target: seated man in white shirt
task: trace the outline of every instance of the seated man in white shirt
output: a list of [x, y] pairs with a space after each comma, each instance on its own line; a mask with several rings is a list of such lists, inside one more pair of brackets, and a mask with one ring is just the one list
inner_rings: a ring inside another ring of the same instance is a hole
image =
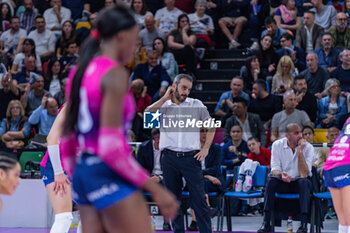
[[[137, 160], [141, 165], [143, 167], [150, 173], [152, 179], [159, 183], [161, 183], [163, 180], [161, 164], [161, 152], [159, 148], [159, 143], [160, 133], [159, 129], [152, 129], [151, 133], [152, 137], [152, 139], [146, 141], [139, 146], [136, 158]], [[164, 222], [163, 226], [163, 230], [167, 231], [171, 230], [170, 224], [166, 222]]]
[[19, 18], [17, 17], [12, 17], [11, 20], [11, 28], [4, 32], [2, 34], [0, 38], [0, 45], [2, 53], [4, 54], [8, 53], [10, 56], [14, 55], [18, 52], [20, 48], [16, 45], [21, 44], [22, 44], [27, 35], [26, 31], [25, 30], [20, 28]]
[[28, 38], [30, 38], [34, 40], [36, 45], [36, 53], [40, 56], [42, 61], [47, 60], [56, 53], [55, 52], [56, 37], [54, 33], [47, 29], [46, 30], [46, 25], [45, 18], [41, 16], [37, 16], [35, 20], [35, 24], [36, 30], [30, 32], [28, 36]]
[[296, 193], [300, 195], [299, 201], [301, 217], [301, 224], [296, 233], [307, 233], [307, 225], [309, 210], [312, 188], [311, 180], [308, 178], [312, 176], [311, 171], [312, 167], [313, 149], [312, 145], [302, 138], [301, 128], [298, 124], [292, 123], [287, 125], [285, 137], [276, 141], [272, 144], [271, 165], [271, 172], [265, 193], [264, 221], [258, 232], [271, 232], [270, 219], [271, 221], [271, 211], [273, 211], [275, 207], [275, 193]]
[[51, 8], [50, 8], [46, 10], [45, 11], [43, 15], [45, 19], [46, 23], [46, 28], [50, 30], [56, 34], [54, 35], [60, 36], [61, 34], [62, 27], [64, 22], [71, 19], [71, 12], [68, 8], [62, 7], [62, 1], [60, 0], [51, 0], [50, 2]]

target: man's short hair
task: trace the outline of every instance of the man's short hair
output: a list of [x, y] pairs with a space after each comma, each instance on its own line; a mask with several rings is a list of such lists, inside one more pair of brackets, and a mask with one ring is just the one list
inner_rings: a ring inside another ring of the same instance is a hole
[[158, 56], [159, 54], [160, 53], [156, 50], [152, 49], [148, 49], [146, 53], [148, 55], [146, 56], [151, 55], [157, 54]]
[[341, 57], [344, 55], [345, 51], [350, 50], [350, 49], [346, 47], [344, 48], [343, 48], [339, 54], [340, 58]]
[[19, 21], [19, 17], [18, 16], [15, 16], [11, 17], [11, 23], [13, 19], [18, 19]]
[[45, 21], [45, 18], [43, 16], [39, 15], [35, 17], [35, 22], [39, 19], [44, 19]]
[[186, 79], [192, 83], [193, 83], [193, 79], [190, 75], [186, 74], [178, 74], [176, 77], [175, 75], [174, 82], [177, 86], [180, 82], [181, 80], [182, 79]]
[[196, 0], [195, 5], [196, 6], [202, 3], [205, 3], [206, 5], [207, 1], [205, 0]]
[[293, 40], [293, 37], [290, 33], [286, 32], [287, 33], [283, 33], [280, 38], [280, 39], [285, 38], [287, 40]]
[[329, 32], [323, 32], [321, 36], [322, 40], [325, 35], [329, 35], [334, 42], [334, 40], [333, 35]]
[[244, 84], [244, 82], [243, 78], [239, 76], [236, 76], [232, 78], [231, 83], [234, 79], [238, 79], [241, 80]]
[[312, 14], [314, 16], [315, 16], [315, 12], [311, 11], [307, 10], [309, 11], [304, 11], [304, 15], [305, 13]]
[[297, 126], [297, 127], [301, 128], [300, 127], [297, 123], [289, 123], [286, 127], [286, 133], [290, 133], [293, 128]]
[[234, 99], [234, 103], [242, 103], [242, 104], [245, 108], [247, 105], [247, 100], [241, 97], [237, 97]]
[[265, 19], [264, 24], [267, 25], [272, 24], [270, 23], [276, 24], [276, 22], [272, 16], [269, 16]]
[[267, 91], [267, 85], [265, 80], [261, 79], [257, 79], [254, 83], [254, 84], [258, 85], [258, 86], [266, 91]]
[[250, 141], [255, 140], [256, 142], [260, 142], [260, 140], [256, 137], [252, 136], [248, 138], [247, 142]]
[[294, 86], [296, 84], [298, 80], [306, 80], [305, 76], [303, 75], [299, 75], [301, 74], [297, 75], [298, 76], [294, 77]]
[[158, 129], [152, 129], [151, 134], [152, 138], [153, 137], [160, 134], [160, 130]]
[[305, 125], [304, 127], [303, 125], [302, 132], [306, 129], [310, 129], [311, 130], [313, 134], [315, 134], [314, 129], [314, 128], [309, 125]]

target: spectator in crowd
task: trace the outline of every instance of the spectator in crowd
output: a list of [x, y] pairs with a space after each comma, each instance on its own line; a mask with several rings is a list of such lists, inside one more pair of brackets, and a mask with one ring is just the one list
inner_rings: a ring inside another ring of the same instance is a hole
[[283, 29], [278, 27], [275, 20], [270, 16], [266, 18], [264, 22], [266, 28], [267, 29], [263, 31], [261, 35], [262, 38], [267, 34], [271, 36], [272, 38], [272, 46], [276, 49], [280, 48], [280, 39], [283, 34], [287, 32]]
[[[196, 36], [194, 32], [190, 28], [189, 19], [186, 14], [183, 14], [178, 17], [178, 21], [177, 28], [171, 31], [169, 34], [167, 43], [169, 48], [173, 54], [178, 64], [186, 64], [186, 69], [188, 73], [193, 75], [195, 72], [195, 54], [194, 47], [196, 43]], [[165, 0], [168, 1], [173, 1], [171, 0]]]
[[334, 41], [332, 36], [329, 32], [325, 32], [322, 36], [321, 43], [322, 47], [315, 50], [316, 55], [317, 55], [319, 60], [317, 65], [326, 69], [330, 72], [331, 72], [341, 64], [340, 60], [339, 59], [339, 50], [333, 47]]
[[236, 100], [239, 97], [243, 98], [248, 102], [248, 106], [250, 100], [249, 95], [244, 92], [243, 93], [244, 82], [242, 78], [238, 76], [236, 76], [231, 80], [230, 87], [231, 90], [229, 91], [224, 92], [221, 96], [216, 106], [215, 111], [215, 115], [219, 117], [221, 117], [221, 119], [227, 115], [225, 114], [231, 113], [233, 109], [233, 104]]
[[252, 98], [248, 110], [248, 112], [258, 114], [261, 120], [264, 125], [264, 128], [267, 129], [270, 127], [273, 115], [282, 110], [282, 104], [280, 98], [275, 95], [267, 93], [267, 86], [266, 81], [259, 79], [253, 84], [253, 96], [256, 98]]
[[311, 144], [302, 139], [301, 127], [295, 123], [286, 125], [288, 126], [282, 131], [286, 131], [285, 137], [282, 138], [273, 143], [272, 147], [271, 162], [271, 172], [272, 176], [269, 177], [265, 193], [264, 219], [262, 225], [258, 232], [271, 232], [270, 219], [271, 221], [271, 213], [275, 208], [275, 193], [298, 193], [300, 196], [299, 200], [301, 217], [301, 224], [297, 231], [301, 233], [307, 233], [307, 226], [312, 188], [312, 184], [309, 178], [312, 174], [311, 172], [313, 155], [314, 152]]
[[[220, 170], [221, 160], [222, 160], [220, 152], [221, 148], [219, 145], [213, 143], [210, 147], [207, 157], [201, 161], [201, 165], [204, 178], [205, 192], [207, 203], [210, 208], [210, 213], [212, 217], [216, 213], [216, 209], [210, 206], [208, 192], [218, 192], [223, 191], [224, 182], [224, 178]], [[189, 231], [198, 231], [198, 228], [195, 214], [192, 208], [192, 221], [190, 225], [187, 229]], [[200, 128], [200, 137], [201, 149], [204, 146], [207, 135], [207, 128]]]
[[233, 125], [237, 124], [241, 126], [242, 130], [242, 140], [247, 141], [251, 136], [257, 137], [264, 147], [266, 144], [266, 139], [265, 130], [261, 121], [259, 115], [252, 113], [247, 112], [247, 103], [245, 99], [241, 98], [237, 98], [236, 102], [233, 103], [233, 107], [232, 116], [227, 119], [226, 121], [224, 133], [224, 142], [228, 142], [231, 138], [230, 131]]
[[334, 143], [337, 138], [338, 138], [340, 131], [337, 127], [331, 127], [327, 129], [327, 133], [326, 136], [329, 142], [330, 143]]
[[323, 68], [318, 66], [318, 62], [319, 62], [318, 56], [314, 53], [312, 52], [307, 55], [306, 59], [308, 67], [309, 68], [300, 73], [300, 75], [304, 76], [306, 80], [308, 89], [311, 94], [316, 96], [317, 98], [321, 98], [327, 94], [324, 91], [326, 81], [329, 79], [329, 73]]
[[61, 89], [60, 82], [62, 79], [63, 78], [62, 75], [61, 63], [56, 59], [51, 59], [48, 65], [47, 80], [49, 83], [49, 92], [51, 96], [55, 96]]
[[339, 80], [340, 82], [340, 87], [342, 92], [344, 92], [343, 94], [347, 95], [350, 91], [350, 78], [349, 80], [350, 74], [350, 50], [348, 47], [341, 52], [339, 56], [342, 63], [342, 64], [332, 71], [331, 76], [333, 78], [335, 78]]
[[105, 0], [104, 3], [104, 8], [107, 8], [112, 7], [116, 5], [116, 0]]
[[15, 85], [19, 87], [22, 93], [24, 91], [27, 85], [27, 84], [30, 80], [30, 74], [33, 72], [37, 73], [43, 76], [44, 77], [42, 72], [38, 70], [36, 70], [36, 59], [34, 55], [27, 55], [24, 60], [24, 66], [20, 72], [16, 73], [16, 74], [13, 79]]
[[136, 141], [144, 141], [149, 139], [149, 131], [145, 130], [143, 126], [143, 113], [148, 106], [152, 103], [152, 99], [147, 93], [147, 88], [144, 83], [145, 82], [141, 79], [136, 79], [131, 82], [131, 88], [130, 88], [133, 94], [136, 104], [136, 113], [133, 122], [132, 127], [132, 131], [135, 133]]
[[[11, 28], [8, 30], [2, 33], [0, 37], [0, 45], [2, 54], [6, 54], [11, 57], [20, 52], [20, 48], [17, 44], [22, 44], [27, 35], [26, 31], [20, 28], [19, 19], [18, 17], [12, 17], [11, 20]], [[13, 60], [13, 59], [14, 58], [10, 59]]]
[[335, 25], [330, 27], [328, 31], [330, 32], [334, 40], [334, 44], [335, 48], [342, 49], [345, 47], [349, 47], [350, 45], [350, 28], [348, 28], [348, 19], [345, 13], [341, 12], [337, 13], [335, 21], [336, 23]]
[[60, 36], [62, 33], [62, 27], [64, 22], [71, 19], [71, 10], [62, 6], [62, 1], [60, 0], [50, 0], [50, 2], [51, 8], [50, 8], [46, 10], [45, 11], [43, 15], [45, 19], [46, 24], [46, 28], [52, 31], [55, 35]]
[[348, 18], [349, 21], [350, 19], [350, 1], [349, 0], [345, 0], [344, 3], [344, 11], [343, 11], [346, 15]]
[[290, 56], [294, 64], [294, 67], [298, 69], [298, 73], [299, 72], [303, 71], [306, 67], [305, 60], [305, 55], [304, 50], [293, 45], [293, 36], [289, 33], [285, 33], [281, 36], [280, 40], [281, 46], [282, 48], [277, 51], [276, 51], [279, 57], [280, 58], [286, 55]]
[[66, 42], [66, 47], [63, 54], [65, 56], [62, 56], [59, 60], [62, 66], [63, 70], [62, 72], [64, 76], [68, 76], [69, 71], [71, 70], [72, 66], [76, 64], [79, 57], [78, 53], [77, 55], [78, 46], [77, 48], [77, 44], [75, 41], [71, 41], [67, 43]]
[[284, 0], [280, 2], [282, 3], [280, 6], [276, 11], [274, 15], [274, 18], [277, 24], [277, 26], [285, 30], [288, 30], [294, 33], [294, 36], [297, 29], [301, 24], [301, 13], [295, 6], [295, 0]]
[[160, 64], [158, 64], [158, 52], [150, 49], [147, 53], [147, 63], [142, 63], [136, 66], [132, 79], [142, 79], [147, 87], [147, 92], [152, 98], [153, 102], [157, 100], [164, 95], [169, 84], [170, 79], [164, 67]]
[[247, 141], [248, 149], [249, 147], [250, 152], [248, 155], [248, 159], [259, 162], [261, 166], [270, 166], [271, 158], [271, 151], [267, 148], [262, 147], [260, 142], [258, 138], [254, 137], [250, 137]]
[[321, 40], [324, 29], [318, 25], [314, 23], [315, 19], [315, 13], [310, 11], [305, 11], [303, 17], [304, 21], [304, 25], [299, 26], [299, 27], [296, 32], [295, 46], [301, 48], [307, 53], [313, 52], [315, 50], [321, 47]]
[[293, 90], [289, 90], [284, 94], [283, 98], [285, 110], [275, 114], [272, 119], [271, 128], [271, 141], [273, 142], [278, 139], [280, 139], [284, 137], [286, 133], [286, 126], [289, 124], [293, 123], [297, 124], [301, 127], [307, 125], [313, 126], [306, 112], [305, 111], [296, 109], [297, 100]]
[[294, 78], [294, 89], [296, 97], [297, 104], [296, 109], [300, 110], [304, 110], [308, 115], [310, 119], [312, 122], [316, 122], [317, 112], [317, 100], [315, 96], [311, 94], [308, 90], [307, 82], [305, 77], [301, 75], [299, 75]]
[[337, 13], [334, 7], [330, 5], [324, 5], [322, 0], [311, 0], [311, 1], [313, 5], [315, 7], [311, 9], [311, 11], [315, 12], [315, 23], [317, 24], [326, 30], [327, 30], [333, 25], [335, 25], [335, 18]]
[[148, 12], [147, 4], [146, 6], [145, 0], [132, 0], [131, 3], [131, 9], [134, 11], [136, 20], [141, 30], [142, 29], [145, 27], [145, 17], [150, 15], [154, 16], [153, 15], [149, 10]]
[[81, 18], [82, 16], [83, 9], [85, 0], [62, 0], [62, 6], [66, 7], [66, 8], [70, 9], [71, 13], [71, 17], [73, 20], [74, 21]]
[[260, 43], [259, 50], [256, 51], [257, 56], [262, 69], [262, 72], [266, 74], [266, 78], [267, 80], [271, 80], [276, 70], [277, 65], [279, 60], [277, 54], [273, 48], [272, 43], [272, 39], [271, 35], [267, 34], [261, 38]]
[[[228, 40], [229, 42], [229, 49], [233, 49], [238, 47], [242, 45], [238, 42], [238, 38], [242, 31], [245, 24], [247, 23], [249, 15], [249, 1], [245, 0], [240, 1], [236, 0], [231, 1], [223, 1], [222, 9], [222, 13], [223, 17], [219, 19], [218, 23], [221, 30]], [[228, 27], [234, 25], [234, 31], [232, 35]]]
[[41, 143], [46, 143], [46, 138], [48, 135], [52, 126], [57, 115], [58, 110], [58, 106], [56, 101], [53, 97], [49, 97], [45, 96], [42, 99], [41, 105], [33, 111], [28, 120], [28, 122], [32, 125], [38, 125], [39, 133], [33, 137], [32, 141], [33, 141]]
[[[150, 179], [152, 179], [158, 183], [162, 183], [163, 181], [163, 173], [161, 165], [161, 152], [159, 148], [159, 143], [160, 133], [159, 129], [153, 129], [151, 133], [152, 137], [152, 139], [150, 139], [144, 142], [139, 146], [136, 158], [140, 165], [147, 170], [151, 177]], [[163, 230], [166, 231], [170, 231], [171, 229], [170, 224], [166, 222], [164, 222], [163, 226]]]
[[8, 74], [4, 74], [1, 78], [1, 84], [2, 88], [0, 90], [0, 98], [1, 102], [0, 107], [0, 119], [2, 119], [6, 117], [6, 115], [7, 107], [10, 101], [15, 99], [19, 100], [20, 95], [20, 91], [19, 90], [14, 84], [11, 80], [13, 79], [9, 73]]
[[4, 32], [10, 28], [11, 13], [10, 8], [8, 3], [2, 2], [0, 5], [0, 35]]
[[177, 8], [175, 6], [175, 0], [164, 0], [165, 6], [157, 11], [155, 15], [156, 25], [156, 27], [159, 27], [166, 35], [167, 36], [169, 32], [173, 30], [174, 29], [179, 17], [183, 12]]
[[153, 42], [153, 50], [156, 50], [158, 53], [159, 54], [158, 59], [161, 65], [166, 69], [167, 73], [172, 81], [173, 81], [176, 75], [176, 68], [175, 66], [176, 64], [174, 56], [171, 52], [169, 52], [166, 44], [163, 38], [159, 37], [156, 37]]
[[39, 13], [35, 11], [34, 11], [33, 7], [34, 5], [33, 0], [24, 0], [23, 2], [24, 8], [25, 6], [25, 11], [19, 14], [20, 24], [20, 26], [21, 28], [26, 30], [28, 34], [32, 31], [35, 26], [35, 20], [38, 15], [39, 17]]
[[42, 61], [44, 60], [48, 60], [49, 58], [55, 54], [55, 48], [56, 38], [55, 34], [48, 29], [46, 29], [46, 25], [44, 17], [38, 15], [35, 19], [35, 23], [36, 29], [33, 31], [29, 33], [28, 38], [30, 38], [34, 40], [36, 45], [36, 53], [40, 56]]
[[163, 38], [161, 39], [165, 40], [165, 35], [163, 31], [159, 28], [156, 28], [155, 25], [155, 21], [153, 15], [149, 15], [145, 17], [145, 23], [144, 21], [145, 27], [145, 28], [141, 30], [139, 34], [139, 39], [140, 37], [143, 46], [147, 49], [151, 49], [153, 45], [154, 40], [158, 37]]
[[246, 62], [245, 66], [242, 66], [240, 72], [240, 76], [243, 78], [244, 82], [244, 91], [247, 93], [251, 93], [253, 84], [256, 80], [261, 79], [266, 80], [266, 74], [262, 71], [259, 60], [255, 55], [249, 57], [246, 61]]
[[19, 100], [11, 100], [7, 108], [6, 117], [2, 120], [0, 128], [0, 133], [2, 136], [2, 140], [8, 149], [21, 149], [25, 146], [26, 140], [29, 136], [31, 127], [26, 118], [24, 109]]
[[136, 45], [135, 50], [133, 56], [130, 61], [126, 64], [126, 67], [131, 70], [133, 70], [138, 64], [146, 62], [146, 48], [142, 46], [142, 43], [140, 39], [138, 39]]
[[66, 101], [66, 98], [65, 93], [66, 87], [68, 80], [68, 78], [63, 78], [65, 79], [60, 80], [60, 87], [61, 87], [60, 91], [56, 93], [54, 97], [56, 100], [58, 104], [59, 109]]
[[207, 1], [205, 0], [196, 0], [195, 7], [196, 11], [193, 13], [188, 15], [190, 20], [191, 29], [195, 32], [197, 36], [197, 40], [196, 47], [199, 48], [208, 48], [213, 46], [213, 43], [210, 37], [214, 34], [214, 24], [212, 19], [209, 15], [205, 14], [206, 7], [207, 5]]
[[42, 98], [49, 95], [49, 91], [48, 93], [44, 88], [44, 78], [40, 75], [33, 73], [31, 75], [31, 80], [29, 84], [27, 84], [25, 91], [21, 98], [21, 102], [23, 106], [26, 110], [27, 115], [31, 115], [31, 114], [35, 109], [41, 105]]
[[292, 89], [293, 87], [293, 79], [294, 81], [293, 74], [295, 68], [292, 59], [288, 56], [283, 56], [279, 61], [276, 74], [273, 76], [271, 92], [273, 94], [282, 95], [288, 90]]
[[227, 169], [230, 170], [234, 169], [234, 166], [240, 166], [244, 161], [247, 157], [250, 152], [246, 142], [242, 138], [243, 131], [242, 127], [238, 124], [231, 126], [230, 133], [230, 135], [231, 139], [222, 146], [221, 150], [221, 154], [222, 162], [221, 164], [227, 166]]
[[63, 56], [64, 52], [65, 49], [68, 42], [75, 41], [78, 45], [77, 37], [75, 33], [74, 26], [72, 22], [73, 21], [68, 20], [63, 23], [62, 30], [62, 34], [60, 38], [60, 39], [57, 40], [56, 47], [56, 57], [59, 58]]
[[303, 125], [302, 131], [302, 135], [305, 140], [311, 144], [312, 142], [313, 144], [313, 141], [315, 134], [313, 127], [309, 126], [310, 125], [305, 125], [304, 127]]
[[35, 42], [31, 39], [27, 38], [25, 38], [23, 42], [22, 51], [19, 53], [17, 53], [14, 59], [11, 69], [11, 73], [15, 75], [17, 73], [22, 71], [22, 67], [26, 56], [33, 55], [36, 57], [36, 62], [35, 67], [36, 65], [36, 70], [41, 71], [42, 71], [42, 65], [40, 57], [36, 54], [35, 46]]
[[99, 10], [103, 9], [104, 5], [104, 1], [85, 0], [84, 5], [84, 10], [91, 13], [95, 13], [101, 11]]
[[336, 78], [327, 80], [325, 89], [328, 95], [319, 100], [318, 106], [319, 116], [319, 121], [318, 128], [328, 128], [334, 126], [338, 126], [339, 120], [341, 117], [347, 113], [347, 105], [346, 98], [340, 96], [340, 83]]

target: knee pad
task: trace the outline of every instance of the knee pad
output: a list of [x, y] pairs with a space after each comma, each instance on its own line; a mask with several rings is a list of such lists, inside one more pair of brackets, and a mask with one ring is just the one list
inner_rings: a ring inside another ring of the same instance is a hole
[[50, 233], [68, 233], [71, 223], [73, 219], [73, 216], [71, 212], [63, 212], [65, 213], [56, 214], [55, 217], [55, 221], [51, 229]]

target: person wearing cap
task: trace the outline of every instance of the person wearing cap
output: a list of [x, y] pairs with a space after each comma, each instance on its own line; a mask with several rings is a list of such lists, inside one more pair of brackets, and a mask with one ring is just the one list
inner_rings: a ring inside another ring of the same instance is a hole
[[49, 93], [44, 89], [44, 79], [42, 76], [35, 73], [31, 73], [31, 78], [30, 82], [26, 85], [25, 91], [21, 98], [21, 102], [23, 106], [26, 110], [27, 116], [31, 115], [34, 110], [41, 105], [42, 99], [44, 96], [48, 96]]

